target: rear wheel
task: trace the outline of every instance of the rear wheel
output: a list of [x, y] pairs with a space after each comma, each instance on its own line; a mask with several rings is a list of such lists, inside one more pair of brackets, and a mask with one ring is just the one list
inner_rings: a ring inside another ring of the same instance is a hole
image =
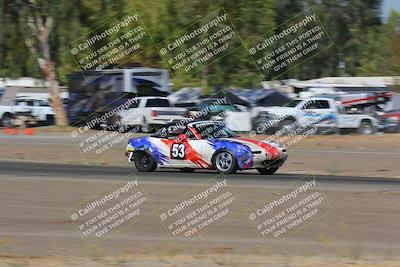
[[220, 173], [229, 174], [235, 173], [237, 170], [237, 162], [235, 158], [230, 152], [223, 150], [224, 151], [217, 152], [217, 153], [213, 158], [213, 165], [216, 170]]
[[271, 175], [275, 173], [279, 168], [257, 168], [257, 170], [260, 174], [265, 175]]
[[153, 156], [150, 154], [144, 151], [136, 151], [134, 155], [134, 162], [137, 169], [141, 172], [150, 172], [154, 171], [157, 167], [157, 164]]
[[367, 135], [375, 134], [376, 130], [369, 121], [362, 121], [359, 128], [358, 128], [357, 132], [358, 134]]

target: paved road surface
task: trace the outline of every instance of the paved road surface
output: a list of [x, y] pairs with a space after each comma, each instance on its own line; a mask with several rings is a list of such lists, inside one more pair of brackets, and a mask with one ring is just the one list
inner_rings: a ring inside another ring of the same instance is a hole
[[[395, 179], [327, 176], [315, 176], [318, 186], [309, 192], [320, 192], [324, 197], [324, 203], [319, 208], [318, 216], [311, 220], [304, 222], [300, 227], [276, 237], [262, 238], [256, 228], [260, 221], [252, 225], [248, 214], [266, 204], [268, 199], [278, 199], [315, 177], [309, 176], [299, 181], [305, 175], [291, 175], [281, 174], [265, 177], [249, 173], [244, 173], [222, 177], [207, 171], [187, 174], [170, 171], [147, 173], [132, 173], [133, 169], [103, 166], [91, 166], [2, 161], [0, 167], [0, 253], [19, 255], [79, 255], [87, 253], [87, 246], [99, 241], [96, 248], [106, 254], [136, 251], [146, 251], [155, 253], [159, 250], [171, 249], [188, 251], [196, 254], [224, 250], [234, 253], [272, 253], [296, 255], [372, 255], [392, 257], [400, 254], [400, 232], [397, 225], [400, 220], [400, 181]], [[69, 217], [68, 209], [96, 193], [100, 196], [112, 191], [115, 183], [124, 179], [137, 179], [150, 204], [145, 209], [142, 217], [108, 238], [82, 238]], [[192, 238], [172, 237], [167, 228], [168, 224], [161, 224], [160, 215], [190, 196], [219, 181], [223, 181], [225, 177], [231, 191], [238, 201], [231, 209], [231, 213], [223, 223], [208, 227], [201, 236]]]

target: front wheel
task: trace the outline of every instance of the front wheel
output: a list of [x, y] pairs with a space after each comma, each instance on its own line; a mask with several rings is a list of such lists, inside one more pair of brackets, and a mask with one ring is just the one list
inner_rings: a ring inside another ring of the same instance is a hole
[[139, 172], [150, 172], [154, 171], [157, 167], [157, 165], [156, 161], [152, 155], [144, 151], [136, 151], [134, 155], [134, 161], [135, 165]]
[[1, 125], [4, 127], [11, 127], [12, 125], [12, 117], [13, 119], [12, 115], [7, 113], [6, 115], [5, 113], [1, 119]]
[[237, 163], [235, 157], [229, 152], [224, 150], [219, 152], [213, 157], [213, 165], [216, 170], [220, 173], [227, 174], [231, 174], [236, 172], [237, 170]]
[[265, 175], [271, 175], [275, 173], [279, 168], [257, 168], [257, 170], [260, 174]]

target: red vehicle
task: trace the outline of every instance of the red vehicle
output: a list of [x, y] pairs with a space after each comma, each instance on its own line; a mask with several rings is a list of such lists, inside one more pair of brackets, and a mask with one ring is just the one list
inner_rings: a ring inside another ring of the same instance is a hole
[[383, 128], [385, 132], [392, 133], [398, 133], [400, 130], [400, 110], [396, 110], [385, 113], [381, 117], [381, 123], [383, 124]]

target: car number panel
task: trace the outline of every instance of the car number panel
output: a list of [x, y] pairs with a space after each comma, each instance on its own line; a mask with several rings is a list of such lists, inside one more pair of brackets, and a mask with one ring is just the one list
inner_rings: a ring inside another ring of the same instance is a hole
[[183, 143], [172, 143], [170, 147], [170, 157], [171, 159], [182, 160], [186, 160], [186, 145]]

